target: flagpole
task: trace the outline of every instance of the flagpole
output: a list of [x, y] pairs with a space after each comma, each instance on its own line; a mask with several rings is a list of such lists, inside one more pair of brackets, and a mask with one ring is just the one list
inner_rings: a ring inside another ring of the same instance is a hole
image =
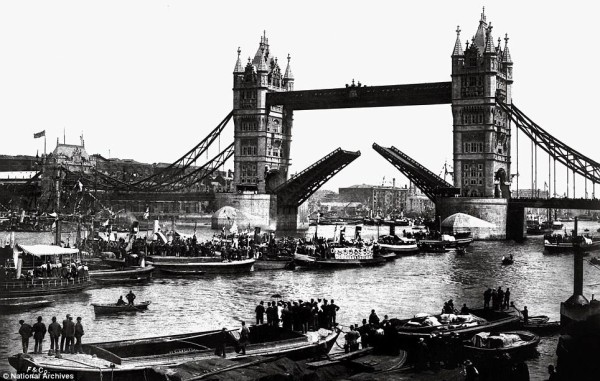
[[46, 135], [44, 132], [44, 158], [46, 155]]

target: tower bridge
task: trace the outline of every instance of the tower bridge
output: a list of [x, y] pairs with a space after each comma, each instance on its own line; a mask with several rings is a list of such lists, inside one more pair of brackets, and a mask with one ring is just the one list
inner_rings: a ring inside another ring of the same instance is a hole
[[[202, 180], [230, 156], [234, 157], [233, 192], [209, 195], [218, 206], [233, 206], [252, 218], [252, 223], [279, 229], [297, 229], [297, 207], [330, 178], [360, 156], [360, 152], [346, 151], [339, 148], [294, 177], [289, 176], [294, 111], [368, 107], [415, 106], [450, 104], [452, 113], [454, 181], [449, 184], [394, 146], [387, 148], [374, 143], [373, 148], [418, 186], [436, 203], [437, 214], [442, 218], [457, 212], [467, 213], [495, 224], [494, 238], [521, 238], [524, 233], [524, 208], [531, 207], [600, 209], [600, 202], [595, 199], [595, 185], [600, 179], [600, 164], [566, 145], [536, 124], [514, 105], [512, 100], [513, 64], [507, 37], [493, 41], [493, 28], [482, 12], [474, 37], [463, 45], [460, 39], [461, 28], [456, 29], [456, 40], [451, 53], [451, 81], [383, 86], [364, 86], [359, 83], [331, 89], [295, 90], [290, 55], [284, 70], [271, 52], [268, 38], [264, 34], [255, 53], [243, 64], [239, 47], [233, 74], [233, 109], [211, 132], [207, 137], [178, 160], [160, 172], [132, 183], [125, 184], [104, 178], [105, 189], [116, 189], [123, 199], [137, 192], [153, 192], [167, 197], [182, 198], [173, 192], [189, 187]], [[511, 190], [519, 189], [519, 130], [536, 146], [532, 190], [537, 188], [537, 147], [548, 153], [548, 198], [511, 199]], [[571, 171], [575, 188], [575, 174], [584, 177], [587, 197], [587, 180], [592, 183], [593, 199], [575, 199], [551, 197], [551, 187], [556, 194], [556, 162], [567, 167], [567, 182]], [[191, 167], [221, 133], [230, 118], [234, 124], [233, 143], [201, 167]], [[513, 137], [516, 141], [516, 166], [513, 160]], [[554, 159], [554, 176], [549, 169]]]

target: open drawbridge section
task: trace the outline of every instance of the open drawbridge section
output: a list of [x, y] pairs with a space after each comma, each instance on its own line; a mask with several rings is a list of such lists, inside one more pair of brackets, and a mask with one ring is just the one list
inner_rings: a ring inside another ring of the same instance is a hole
[[286, 208], [284, 207], [296, 208], [305, 201], [317, 190], [325, 183], [349, 164], [361, 155], [359, 151], [355, 152], [347, 151], [338, 148], [287, 181], [272, 191], [277, 195], [277, 202], [278, 208]]
[[431, 200], [435, 202], [437, 196], [442, 196], [449, 197], [454, 196], [460, 193], [459, 189], [454, 187], [450, 184], [393, 146], [389, 148], [386, 148], [374, 143], [372, 148], [398, 169], [402, 173], [418, 188]]
[[498, 102], [499, 107], [503, 109], [510, 117], [520, 130], [528, 136], [537, 146], [541, 148], [551, 156], [571, 170], [581, 175], [595, 183], [600, 183], [600, 163], [597, 162], [582, 154], [551, 135], [546, 131], [535, 123], [513, 104], [507, 105], [501, 102]]

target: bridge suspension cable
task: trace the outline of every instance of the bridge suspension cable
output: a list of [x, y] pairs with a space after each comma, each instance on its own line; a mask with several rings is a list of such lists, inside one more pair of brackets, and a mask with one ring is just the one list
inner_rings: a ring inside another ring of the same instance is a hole
[[[573, 197], [575, 197], [575, 174], [579, 174], [588, 180], [592, 181], [594, 188], [596, 183], [600, 182], [600, 163], [588, 157], [555, 138], [542, 128], [535, 123], [513, 104], [507, 105], [501, 102], [497, 102], [501, 109], [506, 112], [521, 131], [534, 142], [534, 144], [542, 149], [565, 166], [567, 170], [567, 198], [569, 195], [569, 170], [573, 171]], [[534, 160], [537, 166], [537, 157], [532, 157], [532, 164]], [[537, 183], [537, 175], [532, 169], [532, 176], [535, 176]], [[555, 183], [554, 188], [556, 194], [556, 173], [554, 179]], [[554, 172], [556, 172], [556, 162]], [[532, 156], [535, 156], [533, 151]]]
[[223, 130], [233, 115], [233, 110], [205, 137], [205, 138], [194, 147], [176, 161], [165, 167], [159, 171], [141, 180], [128, 184], [129, 190], [139, 190], [154, 189], [174, 183], [173, 179], [183, 179], [188, 177], [186, 171], [191, 165], [197, 161], [200, 157], [220, 135]]

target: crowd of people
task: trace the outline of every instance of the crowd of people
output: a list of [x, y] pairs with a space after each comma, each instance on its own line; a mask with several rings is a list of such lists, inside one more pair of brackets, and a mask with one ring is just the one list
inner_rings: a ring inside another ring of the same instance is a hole
[[[484, 309], [501, 310], [508, 309], [510, 306], [510, 298], [511, 294], [509, 288], [506, 288], [506, 291], [502, 290], [502, 287], [498, 287], [497, 289], [488, 288], [483, 294], [484, 298]], [[491, 301], [491, 306], [489, 305]]]
[[297, 301], [283, 301], [283, 300], [267, 302], [266, 308], [263, 300], [255, 307], [256, 324], [264, 324], [265, 318], [268, 325], [301, 332], [306, 333], [310, 330], [316, 331], [320, 328], [331, 329], [337, 325], [336, 317], [340, 307], [336, 305], [333, 299], [329, 302], [328, 299], [313, 299], [309, 301], [304, 301], [300, 299]]
[[59, 278], [73, 280], [82, 277], [87, 277], [89, 274], [89, 270], [88, 266], [80, 261], [75, 261], [71, 260], [69, 261], [45, 262], [31, 269], [23, 271], [17, 279], [16, 268], [0, 265], [0, 282], [14, 281], [12, 280], [19, 279], [26, 281], [30, 281], [34, 278]]
[[[75, 324], [71, 315], [67, 314], [61, 325], [57, 320], [56, 316], [51, 318], [52, 322], [46, 327], [42, 316], [37, 316], [37, 322], [31, 325], [22, 320], [18, 321], [20, 325], [19, 334], [21, 336], [23, 353], [27, 354], [29, 350], [29, 346], [30, 338], [33, 337], [35, 343], [33, 353], [38, 354], [43, 353], [43, 342], [47, 333], [50, 338], [50, 347], [49, 354], [60, 356], [60, 353], [83, 353], [82, 348], [82, 337], [84, 334], [84, 328], [81, 322], [82, 318], [77, 316]], [[58, 345], [60, 337], [60, 347]]]

